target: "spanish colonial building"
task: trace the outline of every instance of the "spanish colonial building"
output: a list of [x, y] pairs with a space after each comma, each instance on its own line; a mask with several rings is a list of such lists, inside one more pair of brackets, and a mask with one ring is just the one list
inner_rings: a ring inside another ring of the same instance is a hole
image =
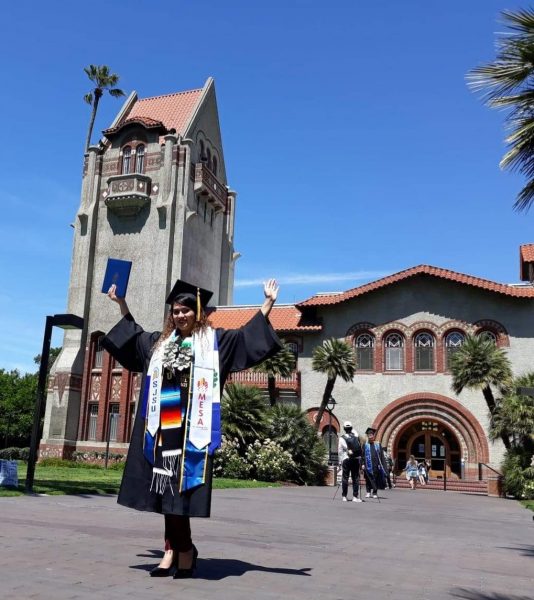
[[124, 449], [130, 433], [139, 384], [137, 375], [122, 370], [100, 347], [99, 340], [120, 317], [116, 308], [101, 290], [108, 257], [133, 261], [128, 291], [128, 301], [132, 311], [147, 330], [160, 330], [164, 317], [164, 301], [176, 278], [193, 281], [214, 292], [213, 303], [229, 305], [232, 301], [235, 257], [233, 239], [236, 193], [228, 187], [214, 83], [210, 77], [203, 88], [142, 99], [132, 92], [99, 144], [90, 147], [84, 159], [81, 199], [74, 223], [74, 238], [67, 312], [84, 318], [84, 331], [70, 330], [65, 333], [62, 352], [55, 363], [48, 391], [41, 455], [66, 456], [82, 446], [100, 448], [107, 439], [119, 449]]
[[[325, 412], [320, 428], [327, 445], [336, 450], [340, 422], [350, 420], [361, 434], [370, 425], [378, 430], [377, 436], [397, 460], [397, 468], [402, 470], [409, 455], [431, 460], [434, 474], [446, 473], [452, 479], [477, 479], [481, 464], [499, 469], [504, 450], [501, 440], [490, 442], [488, 411], [482, 392], [466, 389], [459, 396], [452, 391], [448, 360], [462, 345], [467, 334], [485, 336], [506, 351], [516, 375], [534, 370], [534, 288], [529, 284], [507, 285], [436, 267], [420, 265], [364, 285], [338, 293], [318, 294], [296, 305], [275, 307], [271, 321], [299, 356], [294, 377], [278, 381], [282, 399], [293, 393], [312, 420], [316, 415], [327, 376], [312, 370], [312, 350], [328, 338], [344, 339], [352, 345], [356, 354], [357, 371], [353, 381], [347, 384], [338, 378], [333, 393], [336, 403], [333, 413]], [[219, 307], [210, 316], [215, 326], [239, 326], [253, 311], [253, 307]], [[521, 279], [533, 279], [534, 245], [524, 245], [520, 249]], [[244, 373], [233, 376], [236, 382], [266, 384], [257, 373]]]

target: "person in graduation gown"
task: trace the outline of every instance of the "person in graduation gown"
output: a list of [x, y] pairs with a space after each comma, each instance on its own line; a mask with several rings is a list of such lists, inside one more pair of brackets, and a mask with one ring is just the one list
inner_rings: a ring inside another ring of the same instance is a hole
[[368, 441], [364, 444], [363, 451], [363, 468], [366, 487], [366, 498], [370, 498], [372, 493], [372, 498], [378, 498], [378, 489], [385, 489], [386, 485], [386, 463], [381, 444], [375, 440], [376, 429], [371, 428], [367, 428], [366, 433], [368, 437]]
[[191, 540], [190, 517], [209, 517], [211, 508], [213, 453], [220, 444], [220, 396], [229, 373], [250, 368], [277, 353], [282, 344], [267, 318], [278, 295], [278, 286], [273, 279], [264, 284], [265, 299], [257, 314], [241, 328], [236, 330], [211, 329], [204, 309], [213, 293], [179, 280], [166, 300], [171, 307], [163, 332], [145, 332], [130, 313], [125, 299], [117, 297], [115, 285], [111, 286], [107, 296], [120, 306], [122, 318], [103, 339], [102, 345], [125, 369], [142, 373], [141, 390], [123, 477], [118, 497], [119, 504], [138, 510], [163, 513], [165, 523], [165, 552], [161, 563], [150, 572], [151, 576], [192, 577], [198, 553]]

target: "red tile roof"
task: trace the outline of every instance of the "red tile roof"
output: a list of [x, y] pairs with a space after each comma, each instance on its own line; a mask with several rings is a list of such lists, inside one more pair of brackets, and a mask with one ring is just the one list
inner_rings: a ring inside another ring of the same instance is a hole
[[148, 117], [138, 116], [137, 117], [129, 118], [120, 122], [120, 124], [103, 131], [104, 135], [112, 134], [116, 132], [123, 127], [131, 123], [142, 123], [145, 127], [150, 128], [160, 128], [165, 129], [165, 128], [162, 122]]
[[529, 265], [526, 263], [534, 263], [534, 244], [525, 244], [520, 246], [520, 277], [522, 281], [530, 281]]
[[[270, 314], [269, 319], [274, 329], [281, 332], [291, 332], [320, 331], [322, 327], [319, 323], [304, 324], [301, 322], [302, 316], [301, 312], [293, 305], [281, 305], [279, 306], [274, 306]], [[259, 306], [237, 306], [233, 307], [217, 307], [208, 315], [213, 327], [220, 327], [226, 329], [232, 329], [239, 328], [251, 319], [259, 309]]]
[[160, 121], [168, 130], [175, 129], [177, 134], [183, 134], [186, 128], [189, 123], [203, 91], [202, 89], [196, 89], [187, 91], [137, 100], [130, 111], [127, 116], [128, 120], [140, 117], [147, 117], [153, 120]]
[[320, 306], [337, 304], [353, 298], [415, 276], [424, 275], [439, 278], [514, 297], [534, 298], [534, 287], [516, 286], [498, 283], [488, 280], [428, 265], [419, 265], [347, 291], [335, 294], [325, 294], [317, 295], [297, 304], [296, 307]]

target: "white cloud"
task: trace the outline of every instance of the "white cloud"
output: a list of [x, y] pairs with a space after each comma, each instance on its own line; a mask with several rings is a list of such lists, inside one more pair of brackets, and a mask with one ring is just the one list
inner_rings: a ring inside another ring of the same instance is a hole
[[[378, 279], [387, 276], [394, 271], [357, 271], [355, 272], [340, 273], [298, 274], [293, 274], [283, 275], [276, 277], [277, 282], [282, 285], [304, 285], [320, 283], [331, 283], [351, 281], [354, 282]], [[235, 280], [234, 287], [247, 287], [260, 285], [270, 277], [265, 278], [243, 279]]]

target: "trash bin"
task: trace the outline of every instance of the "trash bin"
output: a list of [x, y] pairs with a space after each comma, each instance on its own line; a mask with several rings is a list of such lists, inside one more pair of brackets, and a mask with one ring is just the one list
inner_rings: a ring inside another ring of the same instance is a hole
[[13, 460], [0, 460], [0, 487], [18, 487], [18, 465], [17, 461]]

